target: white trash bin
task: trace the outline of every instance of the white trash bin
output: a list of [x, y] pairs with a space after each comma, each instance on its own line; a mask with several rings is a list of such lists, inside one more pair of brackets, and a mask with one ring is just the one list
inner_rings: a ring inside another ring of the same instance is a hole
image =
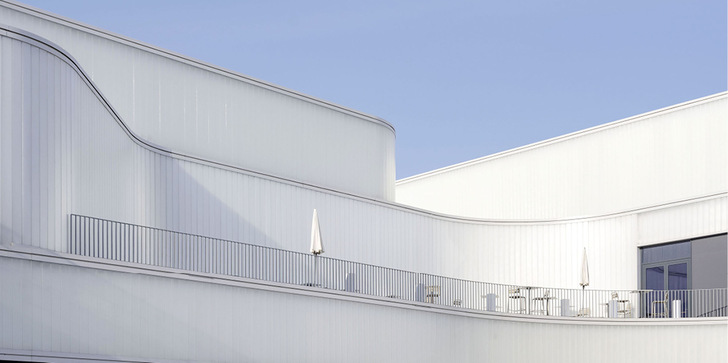
[[490, 293], [486, 295], [486, 310], [489, 311], [495, 312], [496, 310], [496, 294]]
[[608, 303], [608, 317], [611, 318], [617, 318], [618, 316], [618, 304], [619, 304], [617, 300], [610, 300]]
[[561, 299], [561, 303], [560, 308], [561, 312], [561, 316], [574, 316], [573, 312], [571, 310], [570, 303], [570, 299]]
[[674, 318], [681, 318], [682, 307], [682, 303], [681, 300], [673, 300], [672, 302], [672, 306], [671, 317]]

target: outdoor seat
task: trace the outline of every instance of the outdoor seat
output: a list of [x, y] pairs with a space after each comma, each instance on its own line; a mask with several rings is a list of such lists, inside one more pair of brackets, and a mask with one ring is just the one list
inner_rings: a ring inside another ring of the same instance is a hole
[[624, 299], [620, 299], [618, 293], [613, 291], [612, 296], [612, 300], [615, 300], [617, 303], [617, 317], [621, 314], [623, 318], [630, 317], [631, 317], [632, 312], [631, 311], [631, 305], [629, 300]]
[[438, 285], [433, 285], [431, 286], [427, 286], [426, 289], [426, 295], [425, 295], [427, 304], [428, 303], [434, 303], [436, 298], [440, 296], [440, 286]]
[[[652, 310], [650, 316], [653, 317], [668, 317], [669, 310], [668, 306], [669, 298], [669, 292], [665, 291], [663, 300], [656, 300], [652, 301]], [[656, 310], [656, 306], [659, 305], [663, 305], [663, 307], [662, 312], [657, 312]]]
[[[527, 298], [521, 294], [520, 288], [512, 288], [508, 290], [508, 313], [516, 313], [521, 314], [525, 313], [526, 309], [525, 305]], [[515, 309], [511, 306], [514, 304], [517, 305]]]
[[624, 318], [631, 318], [632, 316], [632, 306], [630, 301], [628, 300], [618, 300], [619, 305], [618, 314], [622, 314], [623, 319]]
[[[533, 298], [531, 312], [540, 315], [549, 315], [548, 306], [550, 299], [554, 299], [550, 295], [550, 290], [545, 290], [543, 296]], [[532, 306], [535, 305], [535, 309], [534, 306]]]

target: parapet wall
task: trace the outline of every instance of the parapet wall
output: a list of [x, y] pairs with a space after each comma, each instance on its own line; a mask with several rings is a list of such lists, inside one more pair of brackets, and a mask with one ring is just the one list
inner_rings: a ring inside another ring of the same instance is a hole
[[725, 362], [728, 356], [728, 323], [725, 318], [699, 319], [614, 319], [603, 321], [540, 317], [520, 318], [459, 309], [445, 309], [366, 298], [352, 293], [324, 293], [311, 289], [276, 286], [112, 265], [89, 261], [26, 255], [0, 249], [0, 291], [24, 291], [20, 294], [4, 294], [0, 318], [0, 358], [57, 362], [62, 360], [183, 362], [422, 362], [441, 361], [464, 362], [502, 361], [525, 362]]

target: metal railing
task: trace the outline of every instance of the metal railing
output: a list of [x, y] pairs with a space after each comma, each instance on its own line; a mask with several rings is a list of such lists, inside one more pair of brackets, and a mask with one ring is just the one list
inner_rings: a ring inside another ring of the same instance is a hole
[[465, 309], [482, 310], [500, 313], [601, 318], [659, 318], [675, 316], [686, 317], [725, 317], [728, 304], [727, 289], [683, 290], [656, 291], [650, 290], [583, 290], [512, 285], [480, 282], [412, 272], [244, 243], [78, 215], [69, 215], [69, 250], [72, 254], [176, 269], [344, 291], [392, 299], [428, 303]]

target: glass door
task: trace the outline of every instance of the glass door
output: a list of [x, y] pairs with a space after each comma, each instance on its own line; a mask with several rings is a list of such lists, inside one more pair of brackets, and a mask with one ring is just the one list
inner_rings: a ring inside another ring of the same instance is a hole
[[656, 292], [646, 292], [644, 302], [645, 311], [648, 317], [667, 317], [666, 305], [657, 302], [663, 300], [664, 296], [662, 292], [665, 288], [665, 266], [659, 265], [660, 266], [645, 267], [643, 275], [644, 282], [643, 285], [643, 289], [650, 290], [656, 290]]
[[[681, 316], [686, 316], [686, 311], [688, 311], [689, 297], [686, 290], [690, 288], [690, 280], [689, 278], [690, 264], [689, 260], [683, 260], [643, 265], [643, 284], [642, 288], [646, 290], [653, 290], [645, 293], [644, 308], [648, 317], [667, 317], [670, 315], [671, 303], [676, 300], [681, 300]], [[665, 290], [669, 290], [666, 297]]]
[[690, 297], [686, 290], [691, 288], [691, 272], [692, 246], [690, 241], [678, 242], [641, 248], [641, 288], [649, 291], [644, 292], [642, 311], [647, 317], [669, 317], [674, 301], [681, 300], [680, 313], [684, 316], [687, 311]]
[[681, 263], [671, 264], [667, 266], [667, 285], [669, 290], [671, 290], [670, 295], [670, 301], [680, 300], [680, 313], [681, 317], [685, 317], [688, 310], [689, 298], [687, 290], [689, 288], [688, 263], [686, 262]]

